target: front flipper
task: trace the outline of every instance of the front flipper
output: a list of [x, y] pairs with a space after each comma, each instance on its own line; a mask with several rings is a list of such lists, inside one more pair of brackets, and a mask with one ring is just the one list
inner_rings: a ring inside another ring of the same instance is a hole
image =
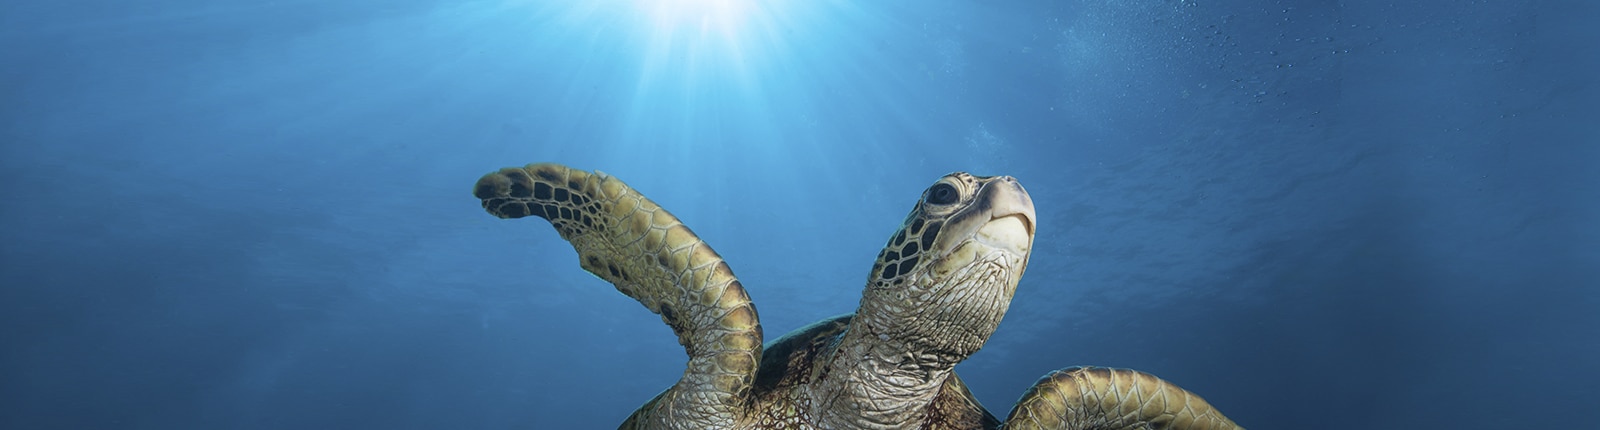
[[672, 215], [619, 180], [603, 173], [589, 173], [554, 164], [531, 164], [522, 168], [507, 168], [480, 178], [473, 190], [489, 213], [502, 218], [520, 218], [532, 215], [549, 220], [563, 239], [569, 241], [579, 254], [580, 265], [660, 316], [674, 331], [690, 358], [684, 376], [638, 414], [650, 428], [729, 428], [741, 418], [749, 400], [757, 366], [761, 359], [762, 332], [753, 303], [720, 256]]
[[1150, 429], [1173, 430], [1243, 430], [1197, 395], [1149, 374], [1133, 370], [1096, 367], [1072, 367], [1053, 372], [1045, 376], [1024, 394], [1004, 423], [1003, 430], [1145, 430]]

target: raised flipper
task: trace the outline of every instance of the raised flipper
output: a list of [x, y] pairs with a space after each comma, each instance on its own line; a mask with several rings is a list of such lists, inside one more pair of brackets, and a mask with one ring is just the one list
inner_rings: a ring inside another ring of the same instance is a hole
[[1013, 430], [1243, 430], [1197, 395], [1149, 374], [1133, 370], [1096, 367], [1072, 367], [1053, 372], [1045, 376], [1023, 395], [1004, 423], [1002, 429]]
[[762, 353], [762, 333], [755, 307], [722, 258], [675, 217], [617, 179], [600, 172], [590, 173], [554, 164], [532, 164], [522, 168], [506, 168], [480, 178], [473, 190], [489, 213], [502, 218], [537, 216], [549, 220], [563, 239], [569, 241], [578, 253], [581, 267], [608, 282], [658, 315], [673, 329], [690, 358], [683, 377], [638, 415], [650, 428], [727, 428], [743, 418]]

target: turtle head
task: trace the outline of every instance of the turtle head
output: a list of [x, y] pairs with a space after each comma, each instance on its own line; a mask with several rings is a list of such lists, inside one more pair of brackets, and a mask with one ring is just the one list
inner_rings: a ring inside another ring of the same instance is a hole
[[1035, 230], [1035, 212], [1030, 196], [1014, 178], [1007, 176], [981, 177], [959, 172], [946, 175], [927, 188], [898, 231], [879, 254], [856, 318], [865, 320], [880, 339], [899, 339], [912, 353], [937, 355], [952, 366], [978, 350], [994, 331], [1008, 308], [1028, 261]]

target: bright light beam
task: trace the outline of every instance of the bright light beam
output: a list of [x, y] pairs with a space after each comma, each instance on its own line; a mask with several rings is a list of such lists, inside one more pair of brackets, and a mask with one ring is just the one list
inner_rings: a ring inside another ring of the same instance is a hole
[[694, 28], [701, 32], [714, 31], [723, 37], [736, 38], [754, 0], [636, 0], [641, 3], [640, 7], [647, 10], [653, 27], [659, 31], [664, 30], [672, 34], [683, 28]]

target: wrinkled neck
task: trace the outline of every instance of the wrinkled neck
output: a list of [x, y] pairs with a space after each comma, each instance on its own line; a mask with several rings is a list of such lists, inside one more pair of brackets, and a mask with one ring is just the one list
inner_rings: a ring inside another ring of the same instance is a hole
[[977, 351], [995, 331], [1009, 306], [1014, 285], [1004, 268], [993, 264], [978, 263], [963, 267], [940, 278], [914, 277], [905, 283], [869, 286], [859, 305], [852, 328], [860, 327], [870, 336], [859, 340], [892, 348], [888, 352], [895, 355], [908, 355], [922, 367], [935, 366], [951, 367]]
[[924, 287], [895, 287], [870, 290], [865, 295], [850, 326], [811, 377], [813, 404], [817, 406], [819, 424], [831, 428], [858, 428], [881, 429], [913, 428], [922, 421], [954, 366], [978, 350], [997, 325], [1005, 306], [994, 309], [981, 294], [970, 291], [959, 300], [941, 300], [951, 285], [932, 285]]
[[823, 363], [812, 376], [812, 403], [818, 406], [817, 422], [824, 428], [899, 429], [914, 428], [925, 419], [929, 406], [961, 357], [919, 351], [917, 347], [872, 329], [858, 314], [850, 329], [838, 340], [838, 347], [823, 359]]

